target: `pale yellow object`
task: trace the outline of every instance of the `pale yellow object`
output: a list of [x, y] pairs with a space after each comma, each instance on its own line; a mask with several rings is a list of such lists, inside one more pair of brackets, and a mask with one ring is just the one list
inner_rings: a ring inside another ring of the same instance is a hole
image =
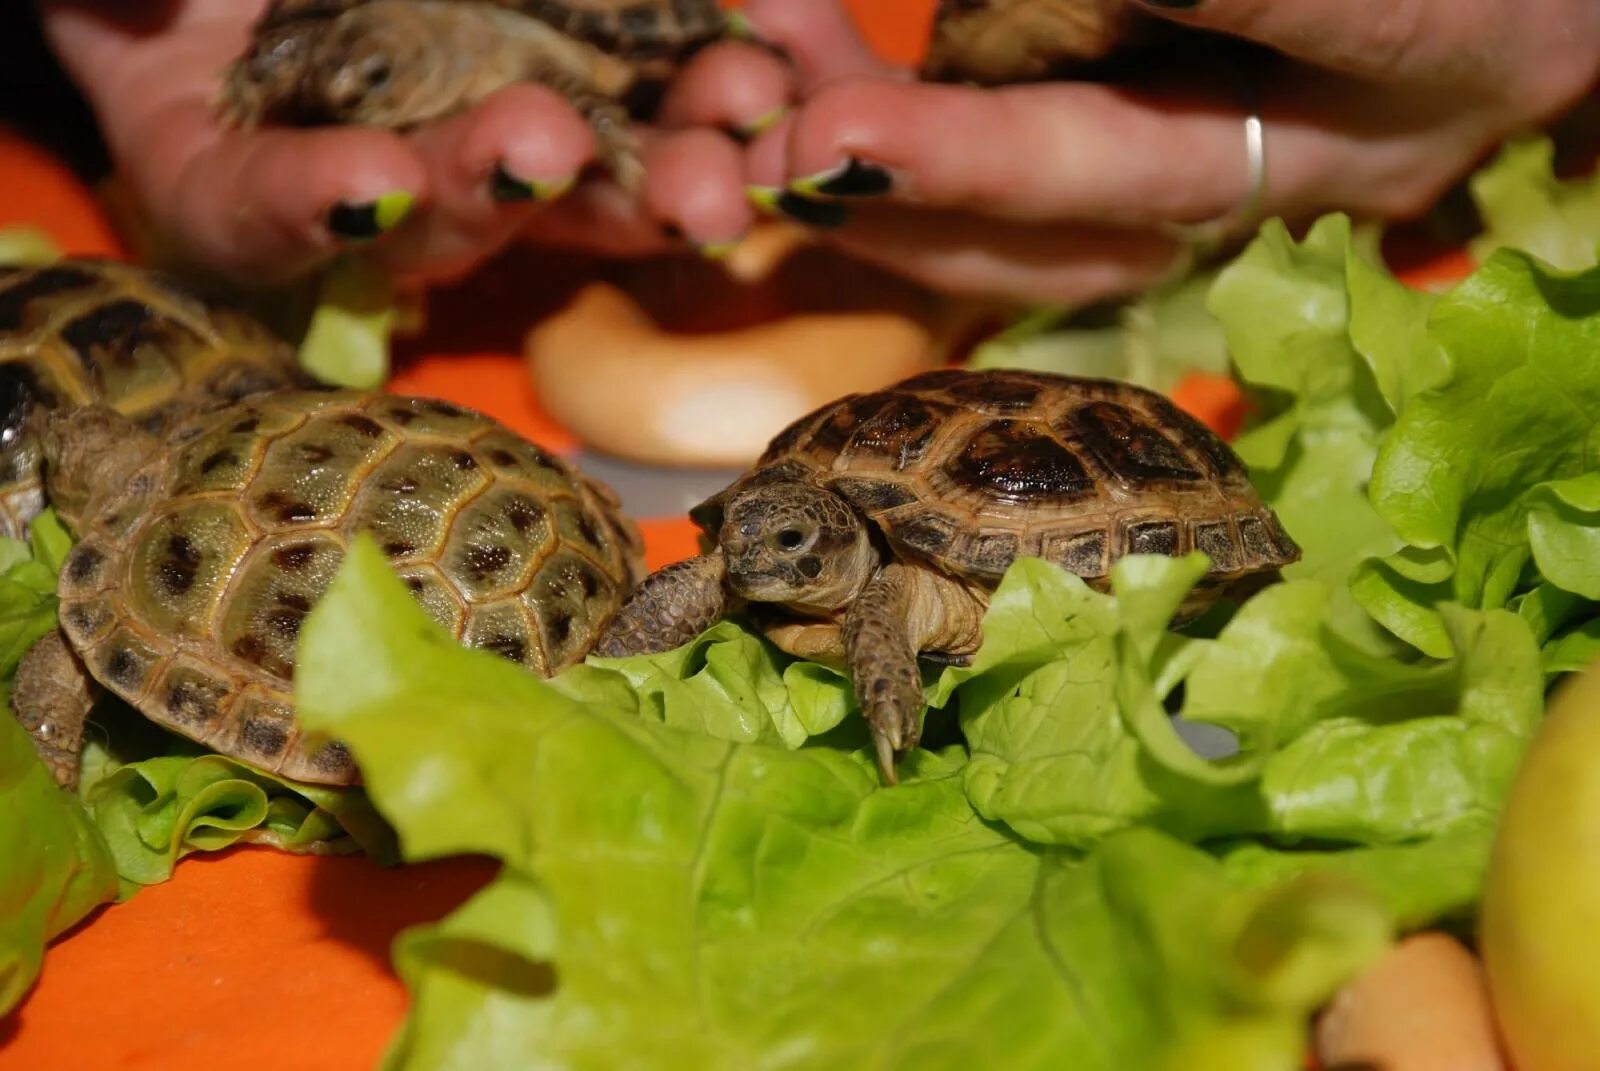
[[927, 299], [903, 283], [881, 281], [859, 269], [832, 278], [825, 263], [807, 269], [808, 308], [785, 310], [786, 292], [775, 276], [807, 241], [803, 233], [782, 225], [758, 228], [720, 261], [724, 284], [711, 285], [664, 277], [684, 285], [683, 301], [714, 314], [719, 301], [752, 302], [770, 313], [736, 320], [733, 326], [677, 329], [662, 325], [631, 292], [611, 282], [594, 281], [530, 330], [525, 343], [536, 395], [552, 417], [587, 445], [605, 453], [654, 464], [684, 467], [745, 467], [757, 459], [773, 436], [794, 420], [845, 394], [877, 390], [936, 366], [946, 358], [963, 309]]
[[527, 346], [536, 394], [549, 413], [583, 442], [606, 453], [645, 462], [686, 466], [744, 466], [754, 461], [774, 435], [794, 420], [843, 394], [875, 390], [934, 366], [934, 346], [928, 329], [908, 317], [888, 312], [798, 316], [730, 331], [675, 335], [664, 333], [626, 294], [608, 283], [595, 283], [529, 333]]
[[1325, 1068], [1360, 1067], [1380, 1071], [1508, 1071], [1499, 1049], [1481, 964], [1460, 942], [1442, 933], [1424, 933], [1403, 939], [1372, 967], [1340, 992], [1317, 1023], [1316, 1044], [1319, 1063]]
[[1480, 937], [1499, 1024], [1516, 1071], [1593, 1071], [1600, 1068], [1600, 671], [1592, 668], [1559, 689], [1519, 771], [1503, 813], [1485, 889]]

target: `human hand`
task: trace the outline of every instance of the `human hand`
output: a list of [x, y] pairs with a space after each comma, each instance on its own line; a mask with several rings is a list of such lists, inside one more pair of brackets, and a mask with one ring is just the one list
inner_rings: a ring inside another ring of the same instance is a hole
[[[879, 170], [854, 175], [877, 192], [832, 200], [849, 221], [825, 232], [847, 250], [943, 289], [1049, 302], [1084, 302], [1136, 289], [1164, 274], [1179, 253], [1170, 227], [1221, 218], [1242, 202], [1249, 184], [1241, 105], [1228, 87], [1146, 81], [1122, 86], [1059, 82], [984, 89], [915, 82], [910, 72], [884, 65], [860, 46], [837, 0], [750, 0], [745, 12], [758, 33], [793, 56], [802, 106], [750, 145], [746, 174], [756, 187], [802, 189], [854, 158]], [[1262, 213], [1297, 221], [1332, 210], [1391, 220], [1418, 215], [1507, 133], [1548, 120], [1583, 98], [1600, 73], [1600, 7], [1591, 0], [1390, 0], [1365, 6], [1334, 0], [1206, 0], [1187, 6], [1147, 0], [1137, 6], [1158, 17], [1268, 45], [1287, 57], [1256, 85], [1269, 163]]]
[[[628, 198], [610, 181], [574, 182], [596, 155], [592, 129], [557, 93], [532, 84], [510, 85], [467, 112], [404, 135], [365, 127], [230, 130], [217, 119], [216, 100], [225, 67], [242, 52], [265, 0], [169, 0], [161, 4], [129, 5], [106, 0], [41, 0], [41, 14], [52, 46], [93, 107], [118, 170], [157, 233], [185, 258], [240, 280], [276, 281], [303, 273], [350, 245], [373, 242], [372, 253], [402, 280], [430, 281], [460, 276], [523, 231], [537, 238], [605, 252], [645, 252], [664, 245], [675, 231], [715, 235], [723, 220], [695, 200], [703, 174], [719, 175], [727, 189], [741, 190], [742, 160], [736, 141], [710, 129], [641, 131], [647, 176], [641, 198]], [[737, 87], [753, 87], [759, 104], [762, 86], [782, 86], [785, 75], [777, 59], [751, 46], [732, 42], [705, 49], [684, 72], [685, 85], [723, 83], [719, 70], [732, 63]], [[712, 112], [729, 128], [751, 123], [761, 115], [741, 109], [748, 95], [736, 88]], [[737, 216], [725, 236], [735, 237], [743, 219]]]

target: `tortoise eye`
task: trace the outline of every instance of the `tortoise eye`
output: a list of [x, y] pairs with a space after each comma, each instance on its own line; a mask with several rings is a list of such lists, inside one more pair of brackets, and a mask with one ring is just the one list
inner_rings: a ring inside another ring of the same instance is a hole
[[780, 531], [777, 536], [777, 543], [780, 548], [790, 551], [799, 550], [806, 541], [805, 533], [797, 529], [787, 528]]
[[378, 59], [368, 65], [365, 70], [365, 80], [369, 89], [378, 89], [388, 84], [392, 74], [391, 66], [386, 60]]

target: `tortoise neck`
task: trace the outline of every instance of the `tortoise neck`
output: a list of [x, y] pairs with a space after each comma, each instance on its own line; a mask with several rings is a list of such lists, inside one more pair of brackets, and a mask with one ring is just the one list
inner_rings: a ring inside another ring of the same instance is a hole
[[46, 486], [50, 501], [69, 528], [78, 533], [89, 521], [130, 501], [147, 496], [153, 491], [154, 475], [149, 470], [161, 446], [157, 438], [105, 406], [83, 406], [46, 413], [42, 421], [41, 436], [44, 456]]

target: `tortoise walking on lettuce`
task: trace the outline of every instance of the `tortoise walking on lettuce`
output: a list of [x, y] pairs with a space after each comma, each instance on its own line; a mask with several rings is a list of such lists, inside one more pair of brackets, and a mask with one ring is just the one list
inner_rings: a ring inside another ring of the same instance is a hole
[[[58, 577], [59, 626], [28, 651], [19, 667], [9, 703], [61, 784], [75, 784], [83, 729], [97, 689], [106, 688], [155, 722], [230, 757], [297, 781], [338, 785], [356, 783], [359, 774], [343, 746], [303, 740], [293, 710], [292, 684], [299, 628], [330, 583], [357, 533], [373, 536], [423, 608], [455, 637], [548, 676], [582, 659], [643, 571], [641, 539], [610, 490], [489, 418], [445, 402], [369, 392], [277, 388], [239, 398], [211, 397], [138, 424], [106, 404], [74, 404], [75, 396], [33, 393], [24, 438], [0, 445], [0, 459], [42, 462], [48, 500], [76, 539]], [[139, 269], [68, 261], [0, 290], [16, 299], [36, 350], [47, 354], [73, 343], [68, 334], [93, 335], [97, 353], [125, 356], [107, 363], [108, 375], [182, 367], [199, 352], [203, 368], [255, 370], [265, 329], [233, 317], [210, 323], [199, 306], [177, 306]], [[116, 279], [115, 300], [81, 279]], [[20, 440], [37, 452], [5, 455]], [[0, 331], [0, 354], [17, 339]]]
[[1124, 555], [1206, 553], [1211, 567], [1179, 613], [1191, 617], [1225, 594], [1243, 595], [1298, 559], [1301, 551], [1254, 491], [1238, 458], [1214, 433], [1156, 393], [1122, 383], [1011, 371], [951, 371], [923, 374], [882, 392], [847, 397], [806, 416], [779, 434], [752, 470], [690, 514], [712, 544], [707, 554], [659, 570], [640, 585], [600, 638], [596, 653], [612, 657], [668, 650], [688, 642], [726, 612], [748, 607], [775, 644], [797, 657], [841, 660], [848, 669], [886, 780], [895, 781], [895, 757], [916, 745], [923, 702], [919, 656], [961, 661], [977, 650], [989, 597], [1017, 557], [1044, 558], [1104, 590], [1113, 564]]

